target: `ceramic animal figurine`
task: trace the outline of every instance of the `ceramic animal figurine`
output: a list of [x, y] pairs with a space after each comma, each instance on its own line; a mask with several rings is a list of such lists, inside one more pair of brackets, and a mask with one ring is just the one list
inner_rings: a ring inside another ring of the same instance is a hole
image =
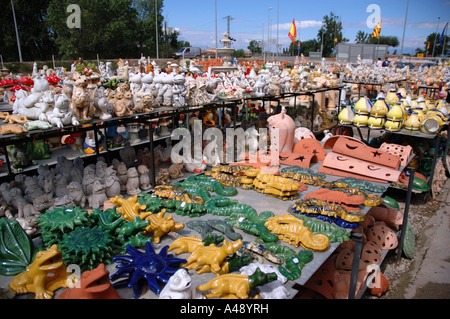
[[277, 279], [277, 275], [275, 273], [265, 274], [259, 269], [257, 269], [252, 276], [233, 274], [220, 275], [207, 283], [196, 287], [197, 291], [211, 291], [204, 296], [209, 299], [214, 298], [224, 298], [245, 299], [249, 299], [249, 294], [254, 288], [268, 283]]
[[68, 125], [78, 126], [80, 124], [74, 114], [70, 106], [70, 101], [68, 97], [64, 94], [60, 94], [55, 97], [55, 106], [52, 111], [47, 117], [50, 123], [58, 127], [58, 128], [62, 128]]
[[115, 169], [111, 166], [112, 167], [108, 167], [105, 171], [104, 178], [104, 184], [106, 188], [106, 194], [108, 198], [116, 197], [116, 196], [120, 195], [121, 191], [121, 185], [119, 177], [118, 177]]
[[139, 187], [140, 184], [138, 170], [134, 167], [132, 167], [128, 169], [127, 176], [127, 182], [126, 186], [127, 194], [131, 196], [133, 196], [140, 193], [142, 191]]
[[117, 173], [117, 177], [119, 178], [120, 186], [121, 191], [125, 191], [127, 190], [128, 172], [126, 165], [123, 163], [118, 163], [116, 171]]
[[15, 276], [11, 281], [9, 286], [11, 290], [15, 291], [18, 295], [22, 294], [33, 293], [35, 294], [35, 299], [51, 299], [53, 296], [55, 291], [60, 288], [67, 288], [68, 278], [70, 272], [67, 271], [67, 268], [62, 259], [62, 254], [56, 245], [52, 245], [48, 250], [38, 252], [32, 264], [28, 265], [25, 271]]
[[57, 299], [68, 299], [72, 300], [79, 299], [99, 299], [103, 300], [110, 299], [123, 299], [112, 285], [109, 279], [109, 272], [106, 268], [104, 264], [100, 264], [97, 268], [89, 271], [84, 271], [82, 275], [78, 284], [74, 287], [65, 290], [60, 293], [57, 297]]
[[170, 174], [169, 169], [160, 169], [157, 176], [156, 177], [156, 185], [166, 185], [170, 184]]
[[198, 293], [192, 286], [192, 279], [188, 272], [184, 269], [179, 269], [175, 274], [171, 276], [168, 282], [164, 287], [159, 295], [159, 299], [206, 299], [203, 295]]
[[137, 169], [139, 174], [140, 188], [141, 189], [145, 191], [150, 189], [151, 188], [149, 174], [149, 169], [144, 165], [140, 165]]
[[172, 164], [169, 168], [169, 174], [171, 179], [176, 179], [184, 176], [184, 174], [182, 172], [182, 170], [184, 166], [183, 164]]
[[75, 79], [73, 92], [71, 102], [71, 108], [77, 120], [81, 123], [86, 122], [91, 120], [92, 113], [91, 110], [90, 95], [88, 89], [87, 90], [88, 85], [88, 81], [86, 76], [75, 73], [74, 76]]
[[210, 246], [200, 247], [191, 254], [186, 263], [181, 266], [187, 269], [196, 269], [197, 274], [201, 274], [207, 272], [212, 272], [217, 274], [221, 271], [221, 266], [225, 259], [230, 255], [234, 254], [237, 250], [243, 246], [242, 240], [238, 240], [234, 242], [229, 242], [225, 240], [222, 246], [218, 247], [212, 243]]
[[72, 182], [67, 185], [67, 188], [69, 192], [68, 194], [70, 198], [76, 206], [78, 206], [82, 208], [84, 208], [86, 204], [86, 197], [83, 191], [83, 188], [81, 184], [77, 182]]
[[101, 207], [106, 200], [107, 202], [108, 198], [105, 192], [105, 187], [101, 181], [97, 179], [93, 182], [92, 189], [92, 194], [88, 197], [88, 201], [89, 205], [92, 209], [97, 209]]
[[95, 111], [94, 116], [102, 120], [107, 120], [112, 118], [112, 115], [114, 111], [114, 105], [108, 101], [105, 91], [107, 90], [103, 87], [99, 87], [95, 89], [93, 105], [94, 104]]

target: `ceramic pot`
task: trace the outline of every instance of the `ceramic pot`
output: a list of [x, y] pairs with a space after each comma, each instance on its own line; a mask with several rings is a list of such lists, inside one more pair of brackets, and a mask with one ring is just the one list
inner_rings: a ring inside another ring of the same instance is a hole
[[395, 121], [399, 120], [403, 121], [404, 119], [404, 110], [401, 105], [400, 103], [395, 103], [391, 108], [389, 112], [386, 114], [386, 118], [389, 120], [391, 120]]
[[369, 114], [367, 113], [356, 113], [353, 120], [353, 124], [358, 127], [366, 127], [369, 118]]
[[434, 134], [438, 132], [440, 128], [439, 122], [436, 119], [432, 118], [426, 118], [420, 127], [420, 131], [423, 133], [428, 134]]
[[370, 116], [371, 115], [374, 117], [383, 117], [389, 112], [389, 108], [385, 100], [385, 98], [381, 98], [380, 96], [374, 104], [370, 112]]
[[367, 97], [361, 97], [355, 105], [354, 108], [355, 113], [358, 114], [360, 113], [367, 114], [371, 111], [372, 107], [372, 103], [370, 101]]
[[406, 89], [404, 87], [400, 87], [397, 92], [397, 93], [401, 94], [401, 95], [404, 99], [407, 95]]
[[391, 90], [387, 95], [385, 100], [388, 105], [392, 107], [394, 105], [399, 102], [399, 98], [396, 92], [396, 90]]
[[384, 126], [386, 130], [390, 131], [391, 132], [397, 132], [401, 130], [403, 123], [403, 122], [404, 121], [400, 120], [387, 119]]
[[338, 116], [338, 118], [340, 125], [351, 125], [353, 124], [354, 114], [351, 108], [351, 106], [345, 106], [341, 111]]
[[449, 113], [448, 106], [445, 100], [441, 100], [436, 103], [436, 107], [443, 115], [447, 117]]
[[378, 130], [384, 128], [385, 122], [386, 122], [386, 118], [383, 116], [379, 116], [379, 117], [371, 115], [370, 115], [368, 120], [367, 122], [367, 126], [373, 130]]
[[448, 119], [447, 118], [443, 113], [436, 109], [431, 109], [433, 110], [429, 110], [425, 115], [425, 118], [432, 118], [438, 121], [438, 122], [441, 128], [446, 123]]
[[417, 112], [413, 112], [404, 123], [404, 128], [408, 130], [415, 131], [416, 131], [420, 130], [421, 122], [420, 118]]
[[418, 107], [418, 103], [417, 98], [413, 98], [411, 101], [410, 106], [411, 109], [416, 109]]

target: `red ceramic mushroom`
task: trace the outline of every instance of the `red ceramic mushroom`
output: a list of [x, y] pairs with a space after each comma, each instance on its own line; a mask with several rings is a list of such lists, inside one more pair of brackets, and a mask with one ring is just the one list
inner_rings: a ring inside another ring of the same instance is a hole
[[9, 90], [9, 91], [14, 92], [21, 90], [23, 90], [28, 91], [28, 90], [25, 86], [21, 85], [16, 85], [12, 87]]
[[60, 78], [54, 75], [50, 76], [49, 76], [46, 78], [50, 85], [54, 85], [58, 84], [61, 80]]
[[8, 78], [3, 80], [0, 83], [0, 87], [11, 87], [19, 83], [15, 80]]
[[23, 77], [21, 78], [17, 81], [17, 82], [22, 85], [32, 86], [34, 85], [34, 81], [31, 78], [27, 77]]

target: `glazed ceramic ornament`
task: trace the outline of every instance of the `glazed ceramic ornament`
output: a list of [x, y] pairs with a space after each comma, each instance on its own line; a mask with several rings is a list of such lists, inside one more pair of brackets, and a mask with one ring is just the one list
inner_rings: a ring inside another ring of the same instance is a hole
[[426, 118], [422, 123], [420, 126], [420, 130], [422, 133], [429, 134], [435, 134], [439, 131], [440, 127], [439, 122], [434, 118]]
[[420, 130], [421, 122], [420, 118], [417, 112], [418, 111], [413, 111], [413, 112], [404, 123], [404, 128], [408, 130], [415, 131], [416, 131]]
[[268, 118], [268, 123], [270, 132], [271, 144], [271, 149], [276, 150], [277, 148], [279, 152], [285, 152], [292, 153], [294, 146], [294, 139], [296, 127], [294, 120], [290, 116], [286, 114], [286, 110], [283, 106], [283, 110], [280, 114], [274, 115]]
[[372, 115], [374, 117], [383, 117], [389, 112], [389, 108], [386, 102], [384, 97], [379, 97], [375, 103], [374, 103], [372, 108], [370, 111], [370, 115]]
[[367, 113], [356, 113], [353, 120], [353, 124], [358, 127], [366, 127], [368, 123], [369, 118], [369, 114]]
[[392, 106], [399, 102], [399, 98], [397, 94], [396, 90], [390, 90], [386, 97], [386, 102], [389, 106], [393, 107]]
[[353, 120], [355, 116], [355, 115], [350, 105], [346, 105], [341, 111], [338, 116], [339, 124], [342, 125], [351, 125], [353, 124]]
[[398, 121], [403, 121], [405, 113], [403, 108], [400, 103], [396, 102], [393, 106], [392, 105], [390, 111], [386, 114], [386, 118], [389, 120]]
[[376, 116], [370, 115], [368, 120], [367, 121], [367, 125], [370, 129], [377, 130], [384, 128], [384, 127], [386, 120], [385, 116]]
[[387, 119], [385, 123], [384, 128], [388, 131], [392, 132], [396, 132], [400, 131], [403, 125], [403, 120], [399, 120]]
[[355, 105], [354, 108], [355, 113], [358, 114], [369, 114], [373, 106], [372, 105], [371, 101], [366, 97], [361, 97]]
[[404, 98], [406, 97], [407, 93], [405, 88], [404, 87], [400, 87], [397, 92], [399, 94]]

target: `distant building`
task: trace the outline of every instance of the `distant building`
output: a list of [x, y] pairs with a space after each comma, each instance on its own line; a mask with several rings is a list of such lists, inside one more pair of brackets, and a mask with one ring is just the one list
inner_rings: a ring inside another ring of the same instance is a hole
[[336, 50], [336, 58], [337, 62], [341, 62], [358, 63], [358, 56], [361, 56], [363, 63], [375, 63], [380, 57], [383, 61], [386, 58], [388, 49], [388, 45], [367, 44], [345, 43], [338, 43]]

